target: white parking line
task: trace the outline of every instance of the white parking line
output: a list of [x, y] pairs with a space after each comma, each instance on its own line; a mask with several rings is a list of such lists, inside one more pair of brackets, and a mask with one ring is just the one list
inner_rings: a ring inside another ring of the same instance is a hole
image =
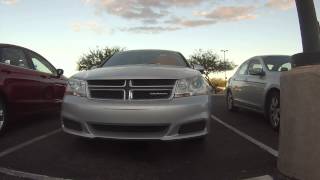
[[67, 180], [62, 178], [51, 177], [43, 175], [36, 174], [24, 172], [13, 170], [5, 168], [1, 168], [0, 166], [0, 173], [1, 173], [12, 176], [16, 177], [29, 179], [36, 180]]
[[251, 178], [245, 179], [243, 180], [273, 180], [273, 179], [270, 175], [267, 175], [263, 176]]
[[212, 96], [225, 96], [225, 94], [212, 94]]
[[34, 143], [49, 137], [50, 136], [54, 135], [60, 132], [61, 130], [62, 129], [59, 129], [55, 130], [46, 134], [40, 136], [32, 139], [23, 143], [7, 149], [1, 152], [0, 153], [0, 158], [1, 158], [7, 155], [23, 148]]
[[213, 115], [210, 116], [216, 121], [240, 136], [246, 139], [252, 143], [258, 146], [272, 155], [278, 158], [279, 152], [270, 147], [259, 141], [246, 134], [242, 132], [230, 125], [224, 122], [220, 119], [217, 117]]

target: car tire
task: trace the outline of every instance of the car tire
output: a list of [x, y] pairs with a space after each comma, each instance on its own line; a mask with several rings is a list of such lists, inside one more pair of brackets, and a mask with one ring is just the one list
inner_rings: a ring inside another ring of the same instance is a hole
[[4, 134], [5, 130], [6, 130], [8, 121], [7, 118], [7, 114], [5, 100], [4, 102], [3, 98], [0, 97], [0, 135]]
[[278, 131], [280, 126], [280, 92], [273, 91], [268, 97], [266, 107], [266, 112], [265, 112], [267, 120], [269, 121], [272, 127], [275, 131]]
[[228, 91], [227, 93], [226, 100], [227, 110], [233, 112], [238, 110], [238, 108], [234, 106], [234, 99], [232, 94], [231, 91]]

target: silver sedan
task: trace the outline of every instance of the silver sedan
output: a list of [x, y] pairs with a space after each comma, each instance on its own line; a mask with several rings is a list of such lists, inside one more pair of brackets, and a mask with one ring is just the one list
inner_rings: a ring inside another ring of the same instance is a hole
[[99, 138], [145, 140], [172, 140], [190, 138], [203, 138], [208, 134], [209, 130], [211, 102], [208, 85], [201, 74], [202, 68], [198, 67], [192, 68], [180, 53], [171, 51], [155, 50], [136, 50], [116, 54], [102, 64], [99, 68], [92, 70], [79, 73], [70, 78], [66, 95], [64, 99], [62, 113], [62, 126], [64, 131], [71, 134], [89, 138]]
[[281, 72], [291, 70], [290, 56], [273, 56], [260, 56], [254, 57], [244, 62], [238, 69], [234, 76], [229, 79], [226, 91], [226, 95], [227, 105], [228, 110], [233, 111], [237, 110], [239, 107], [259, 112], [264, 113], [267, 120], [269, 120], [272, 126], [276, 130], [278, 130], [280, 122], [280, 78]]

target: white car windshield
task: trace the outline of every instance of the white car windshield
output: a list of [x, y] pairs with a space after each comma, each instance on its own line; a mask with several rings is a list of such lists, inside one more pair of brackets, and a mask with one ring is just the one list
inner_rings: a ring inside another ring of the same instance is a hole
[[274, 71], [278, 72], [287, 71], [291, 70], [292, 66], [290, 57], [288, 56], [269, 56], [264, 58], [263, 59], [265, 64], [269, 71]]
[[177, 66], [181, 66], [186, 67], [188, 66], [182, 55], [179, 55], [181, 54], [175, 52], [165, 51], [148, 50], [146, 51], [129, 51], [116, 54], [106, 61], [103, 67], [116, 66], [123, 65], [127, 65], [148, 64], [157, 64], [162, 65]]

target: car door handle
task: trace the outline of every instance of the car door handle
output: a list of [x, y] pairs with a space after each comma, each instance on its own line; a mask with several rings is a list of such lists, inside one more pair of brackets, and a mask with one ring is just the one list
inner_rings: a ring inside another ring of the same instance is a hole
[[40, 75], [41, 78], [46, 78], [48, 77], [44, 75]]
[[10, 74], [11, 72], [12, 71], [8, 70], [3, 69], [3, 70], [0, 71], [4, 73]]

